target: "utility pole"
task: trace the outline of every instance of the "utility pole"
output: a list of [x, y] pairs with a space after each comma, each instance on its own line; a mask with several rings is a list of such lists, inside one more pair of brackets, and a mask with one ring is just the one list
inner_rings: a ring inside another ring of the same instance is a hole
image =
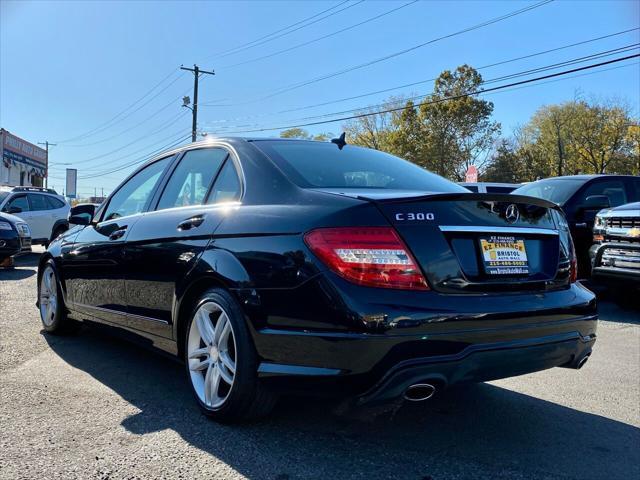
[[46, 188], [48, 187], [48, 183], [49, 155], [49, 147], [51, 146], [55, 146], [58, 144], [52, 144], [47, 141], [43, 142], [38, 142], [39, 145], [45, 145], [46, 155], [46, 170], [44, 187]]
[[180, 68], [183, 70], [190, 71], [194, 73], [194, 78], [193, 107], [189, 107], [186, 102], [183, 106], [192, 109], [192, 142], [196, 142], [197, 132], [197, 118], [198, 96], [198, 80], [200, 74], [206, 74], [215, 75], [214, 71], [209, 71], [201, 70], [195, 63], [193, 68], [190, 68], [181, 66]]

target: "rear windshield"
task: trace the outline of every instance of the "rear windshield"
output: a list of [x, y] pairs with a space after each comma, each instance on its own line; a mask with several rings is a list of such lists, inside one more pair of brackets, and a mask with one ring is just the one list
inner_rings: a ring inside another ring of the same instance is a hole
[[518, 194], [541, 198], [559, 204], [563, 204], [583, 185], [585, 181], [581, 179], [547, 179], [534, 182], [520, 187], [511, 193]]
[[334, 144], [328, 142], [282, 141], [255, 141], [254, 144], [274, 161], [294, 183], [304, 188], [358, 188], [414, 190], [420, 190], [432, 192], [469, 192], [462, 187], [416, 165], [384, 152], [348, 145], [341, 150]]

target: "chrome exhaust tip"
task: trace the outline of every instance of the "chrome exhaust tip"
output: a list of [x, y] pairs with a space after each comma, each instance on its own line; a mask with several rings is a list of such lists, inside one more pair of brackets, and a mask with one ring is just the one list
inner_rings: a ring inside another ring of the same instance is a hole
[[589, 354], [585, 355], [578, 363], [576, 368], [579, 369], [581, 369], [588, 360], [590, 356], [590, 352]]
[[423, 401], [430, 399], [436, 392], [436, 388], [434, 385], [426, 383], [419, 383], [410, 386], [405, 390], [404, 397], [405, 400], [416, 402]]

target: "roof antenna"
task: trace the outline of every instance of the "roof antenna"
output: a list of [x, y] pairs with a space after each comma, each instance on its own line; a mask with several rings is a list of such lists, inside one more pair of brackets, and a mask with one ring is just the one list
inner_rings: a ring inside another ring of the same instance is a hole
[[341, 137], [331, 139], [331, 143], [335, 143], [341, 151], [343, 148], [347, 143], [345, 139], [346, 135], [344, 131], [340, 136]]

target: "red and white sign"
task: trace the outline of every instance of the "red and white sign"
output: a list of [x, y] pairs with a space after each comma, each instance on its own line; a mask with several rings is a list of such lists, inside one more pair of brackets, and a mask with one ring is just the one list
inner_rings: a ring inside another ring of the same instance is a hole
[[472, 165], [468, 167], [465, 177], [465, 182], [472, 183], [476, 183], [478, 180], [478, 170], [476, 166]]

